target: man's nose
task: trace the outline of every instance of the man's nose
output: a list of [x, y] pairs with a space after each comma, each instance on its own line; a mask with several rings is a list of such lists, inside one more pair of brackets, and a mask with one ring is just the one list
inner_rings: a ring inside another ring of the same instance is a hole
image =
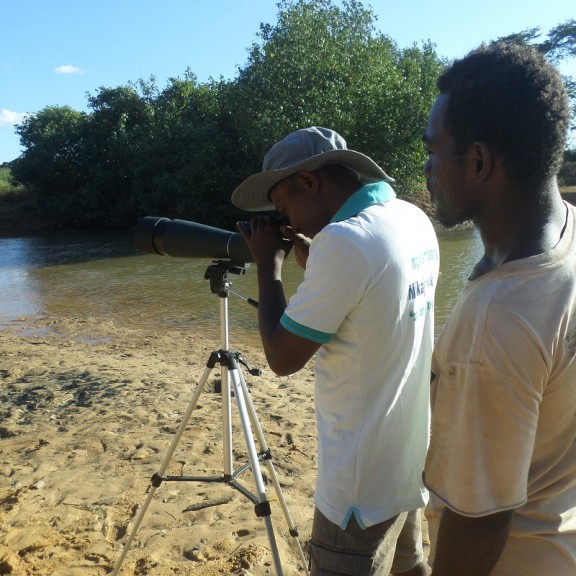
[[430, 163], [430, 159], [428, 159], [425, 163], [423, 167], [423, 174], [427, 177], [431, 176], [430, 175], [431, 168]]

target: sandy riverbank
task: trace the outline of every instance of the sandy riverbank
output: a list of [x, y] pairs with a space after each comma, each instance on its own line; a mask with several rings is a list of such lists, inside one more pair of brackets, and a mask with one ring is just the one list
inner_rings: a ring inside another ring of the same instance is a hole
[[[220, 344], [176, 331], [156, 334], [119, 329], [109, 322], [83, 318], [45, 319], [34, 320], [32, 329], [13, 328], [0, 334], [0, 575], [85, 576], [108, 574], [114, 566], [140, 507], [179, 425], [211, 352]], [[225, 484], [171, 482], [160, 485], [120, 573], [143, 576], [240, 574], [261, 575], [275, 573], [264, 523], [255, 516], [252, 502]], [[265, 369], [261, 377], [253, 377], [243, 370], [288, 506], [304, 547], [311, 531], [312, 497], [316, 474], [316, 448], [312, 366], [289, 378], [278, 378], [265, 368], [264, 356], [258, 348], [241, 351], [251, 365]], [[220, 475], [223, 470], [221, 395], [215, 391], [220, 379], [219, 365], [212, 372], [167, 472], [176, 475]], [[299, 573], [301, 563], [271, 484], [267, 486], [275, 532], [286, 576]], [[247, 462], [244, 436], [234, 409], [233, 445], [236, 467]], [[194, 511], [185, 511], [191, 506], [224, 497], [228, 502]], [[244, 474], [241, 482], [252, 490], [251, 474]]]

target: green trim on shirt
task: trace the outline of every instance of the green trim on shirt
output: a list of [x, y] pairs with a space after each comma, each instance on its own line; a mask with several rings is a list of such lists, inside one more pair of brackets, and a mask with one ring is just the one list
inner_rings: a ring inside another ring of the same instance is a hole
[[395, 193], [391, 186], [385, 182], [383, 181], [364, 185], [351, 195], [332, 218], [331, 223], [342, 221], [352, 217], [371, 205], [386, 202], [396, 197]]
[[321, 344], [327, 344], [331, 339], [334, 334], [327, 333], [313, 329], [298, 323], [285, 314], [284, 313], [280, 320], [280, 324], [287, 330], [308, 340]]

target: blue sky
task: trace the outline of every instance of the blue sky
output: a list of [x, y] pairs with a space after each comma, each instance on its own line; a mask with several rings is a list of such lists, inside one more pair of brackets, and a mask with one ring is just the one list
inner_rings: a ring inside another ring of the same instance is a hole
[[[0, 0], [0, 164], [21, 155], [21, 147], [13, 126], [26, 113], [35, 113], [50, 105], [70, 106], [77, 110], [86, 110], [86, 93], [94, 94], [99, 87], [115, 87], [155, 75], [159, 88], [165, 87], [169, 77], [182, 77], [188, 67], [203, 82], [210, 77], [232, 79], [247, 60], [248, 48], [257, 38], [260, 23], [276, 24], [277, 6], [274, 0]], [[378, 18], [377, 27], [402, 48], [431, 39], [441, 57], [453, 58], [461, 56], [482, 42], [529, 28], [539, 27], [544, 35], [556, 25], [576, 16], [573, 0], [484, 0], [480, 3], [450, 0], [375, 0], [363, 2], [365, 6], [371, 6]], [[561, 66], [565, 73], [576, 76], [576, 60]]]

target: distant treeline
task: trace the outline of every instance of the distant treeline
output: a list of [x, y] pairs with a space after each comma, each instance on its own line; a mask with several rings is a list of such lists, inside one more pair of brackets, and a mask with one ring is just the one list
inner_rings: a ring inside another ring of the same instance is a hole
[[114, 88], [100, 87], [95, 94], [87, 96], [89, 112], [80, 112], [66, 106], [48, 106], [16, 127], [25, 152], [9, 166], [15, 182], [36, 193], [39, 217], [66, 227], [131, 227], [144, 215], [176, 217], [228, 228], [239, 217], [244, 217], [230, 203], [230, 193], [246, 176], [261, 169], [262, 156], [273, 143], [295, 129], [313, 125], [332, 127], [346, 138], [349, 147], [368, 154], [396, 179], [395, 190], [404, 197], [423, 191], [422, 167], [426, 157], [421, 139], [430, 106], [437, 94], [435, 80], [445, 64], [430, 43], [401, 50], [389, 37], [375, 31], [375, 14], [356, 0], [343, 1], [339, 8], [330, 0], [284, 0], [278, 3], [277, 25], [261, 24], [258, 40], [249, 49], [247, 62], [232, 81], [221, 79], [200, 83], [190, 69], [180, 78], [171, 78], [163, 89], [158, 87], [154, 77]]

